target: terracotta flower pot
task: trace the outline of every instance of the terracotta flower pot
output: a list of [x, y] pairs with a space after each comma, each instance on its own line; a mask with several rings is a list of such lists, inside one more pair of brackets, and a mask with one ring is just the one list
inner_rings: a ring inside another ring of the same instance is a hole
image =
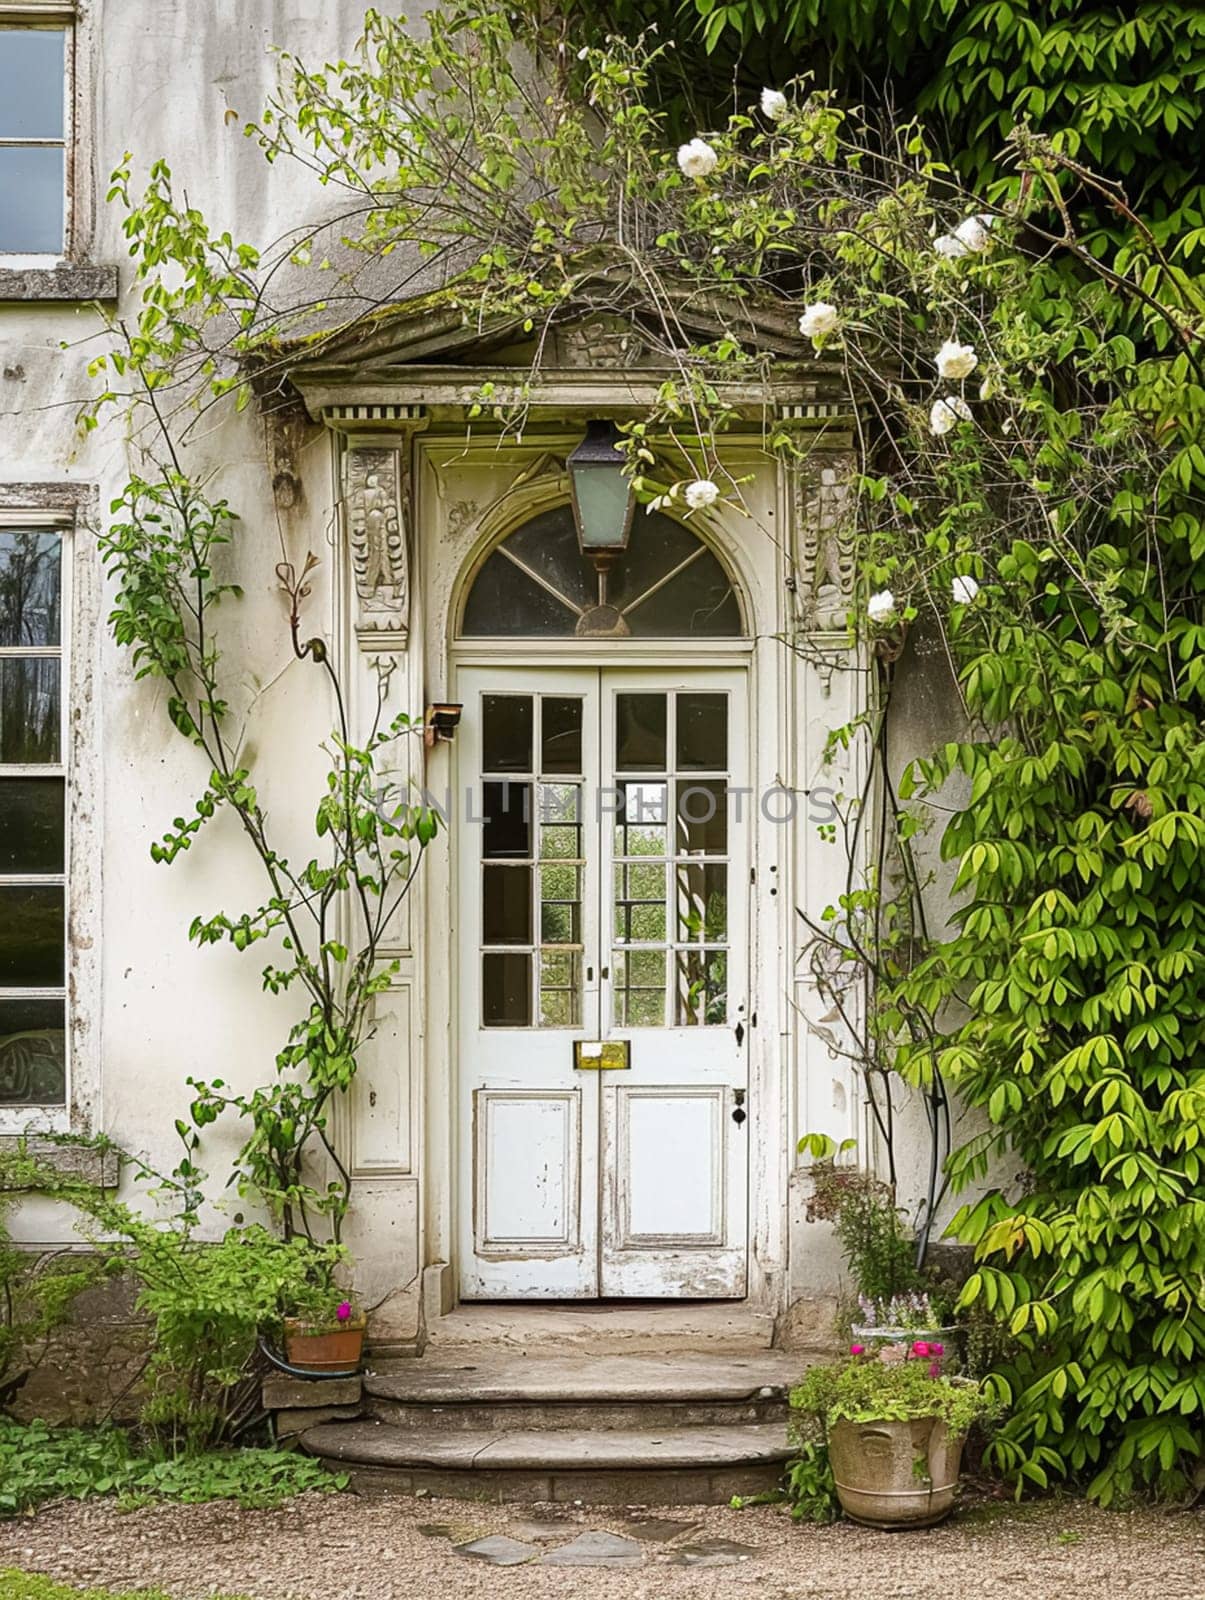
[[911, 1421], [837, 1422], [829, 1430], [829, 1456], [838, 1497], [845, 1513], [855, 1521], [879, 1528], [918, 1528], [938, 1523], [950, 1514], [957, 1492], [963, 1439], [951, 1437], [943, 1421], [932, 1417]]
[[318, 1326], [296, 1319], [286, 1319], [284, 1324], [286, 1357], [290, 1364], [302, 1370], [329, 1373], [353, 1373], [359, 1370], [362, 1358], [366, 1319], [361, 1318]]

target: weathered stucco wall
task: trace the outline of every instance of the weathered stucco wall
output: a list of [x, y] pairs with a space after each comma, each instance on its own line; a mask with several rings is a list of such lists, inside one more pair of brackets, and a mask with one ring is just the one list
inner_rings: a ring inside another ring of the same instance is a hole
[[[187, 1075], [216, 1075], [242, 1087], [266, 1080], [288, 1026], [287, 1004], [261, 994], [260, 960], [223, 947], [199, 950], [189, 944], [188, 925], [196, 914], [251, 909], [262, 896], [250, 850], [228, 818], [219, 819], [171, 868], [151, 862], [148, 843], [192, 804], [207, 780], [204, 759], [169, 729], [160, 686], [133, 680], [129, 656], [113, 644], [105, 623], [111, 595], [78, 583], [72, 666], [73, 693], [94, 758], [95, 791], [76, 798], [89, 817], [72, 842], [102, 864], [73, 924], [77, 945], [89, 944], [96, 955], [73, 1002], [93, 1023], [74, 1070], [78, 1116], [163, 1167], [177, 1157], [173, 1121], [185, 1101]], [[85, 229], [79, 252], [88, 262], [120, 268], [119, 316], [134, 303], [120, 209], [103, 203], [109, 172], [132, 150], [136, 193], [152, 160], [165, 157], [190, 202], [237, 238], [263, 241], [329, 210], [331, 198], [288, 163], [269, 167], [241, 126], [261, 109], [275, 78], [274, 42], [324, 60], [348, 51], [356, 34], [357, 9], [267, 0], [187, 6], [176, 0], [93, 0], [81, 7], [77, 35], [79, 130], [76, 209]], [[247, 598], [222, 612], [221, 637], [235, 674], [231, 727], [245, 733], [274, 827], [294, 853], [306, 848], [331, 708], [320, 672], [294, 660], [274, 568], [314, 547], [323, 560], [309, 601], [316, 631], [329, 632], [331, 609], [331, 452], [325, 429], [289, 428], [274, 444], [253, 412], [234, 418], [228, 406], [220, 423], [201, 418], [188, 448], [191, 471], [221, 474], [219, 492], [241, 516], [232, 563]], [[85, 437], [77, 430], [76, 412], [97, 386], [86, 365], [102, 348], [97, 313], [86, 305], [12, 300], [0, 305], [0, 485], [80, 484], [93, 509], [76, 534], [76, 574], [97, 573], [96, 529], [139, 458], [118, 415]], [[63, 1237], [64, 1221], [49, 1207], [27, 1207], [16, 1230], [31, 1241]], [[236, 1138], [233, 1128], [212, 1143], [209, 1163], [223, 1178]], [[274, 498], [271, 480], [284, 464], [298, 481]], [[36, 493], [11, 490], [9, 500], [36, 501]]]

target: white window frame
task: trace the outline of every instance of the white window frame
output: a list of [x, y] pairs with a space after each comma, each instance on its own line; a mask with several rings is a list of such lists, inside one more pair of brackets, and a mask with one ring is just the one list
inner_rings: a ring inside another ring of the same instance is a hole
[[62, 777], [64, 781], [64, 861], [62, 874], [0, 874], [0, 884], [11, 886], [61, 884], [64, 890], [64, 984], [51, 988], [0, 988], [0, 998], [62, 998], [64, 1002], [64, 1096], [61, 1103], [37, 1105], [0, 1105], [0, 1135], [33, 1131], [63, 1132], [70, 1130], [73, 1093], [72, 1008], [72, 955], [69, 938], [73, 857], [71, 824], [73, 767], [70, 735], [72, 694], [73, 570], [74, 515], [65, 511], [0, 509], [0, 529], [25, 528], [55, 531], [60, 534], [60, 640], [58, 646], [0, 646], [0, 658], [60, 659], [60, 762], [0, 765], [0, 799], [6, 779], [26, 777]]
[[23, 3], [0, 0], [0, 29], [63, 30], [65, 34], [63, 64], [63, 133], [61, 139], [0, 137], [0, 148], [63, 148], [62, 239], [60, 251], [54, 252], [0, 252], [0, 268], [42, 267], [69, 261], [73, 258], [76, 235], [76, 54], [77, 14], [75, 5], [58, 0], [27, 0]]

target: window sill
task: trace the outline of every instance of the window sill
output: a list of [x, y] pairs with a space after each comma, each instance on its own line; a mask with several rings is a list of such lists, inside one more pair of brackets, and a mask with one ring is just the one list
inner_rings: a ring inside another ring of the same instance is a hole
[[99, 1151], [83, 1145], [58, 1144], [54, 1140], [33, 1132], [25, 1136], [4, 1128], [0, 1133], [0, 1153], [14, 1150], [19, 1138], [24, 1138], [27, 1151], [63, 1175], [74, 1176], [101, 1189], [115, 1189], [119, 1185], [120, 1163], [116, 1151]]
[[118, 295], [118, 269], [115, 265], [97, 266], [58, 264], [42, 266], [4, 266], [0, 257], [0, 302], [68, 302], [115, 301]]

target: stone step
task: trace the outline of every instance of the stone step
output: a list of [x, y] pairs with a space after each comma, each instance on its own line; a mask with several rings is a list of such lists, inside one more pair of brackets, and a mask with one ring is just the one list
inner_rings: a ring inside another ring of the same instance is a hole
[[743, 1302], [620, 1302], [567, 1305], [464, 1303], [429, 1324], [428, 1351], [434, 1354], [448, 1349], [483, 1348], [492, 1353], [506, 1351], [521, 1355], [537, 1348], [543, 1354], [603, 1355], [680, 1353], [739, 1354], [770, 1349], [774, 1339], [774, 1317]]
[[306, 1430], [299, 1438], [305, 1451], [348, 1473], [357, 1492], [446, 1495], [458, 1498], [504, 1501], [580, 1502], [584, 1504], [722, 1504], [736, 1494], [753, 1494], [775, 1486], [791, 1453], [785, 1423], [747, 1423], [725, 1426], [606, 1430], [594, 1429], [451, 1430], [441, 1425], [405, 1429], [373, 1420], [329, 1423]]
[[797, 1355], [758, 1351], [742, 1356], [613, 1356], [599, 1357], [496, 1354], [472, 1347], [379, 1366], [364, 1377], [365, 1410], [370, 1417], [404, 1429], [440, 1425], [452, 1431], [579, 1430], [593, 1428], [605, 1431], [693, 1426], [702, 1427], [777, 1421], [785, 1417], [787, 1389], [799, 1378], [807, 1360]]

